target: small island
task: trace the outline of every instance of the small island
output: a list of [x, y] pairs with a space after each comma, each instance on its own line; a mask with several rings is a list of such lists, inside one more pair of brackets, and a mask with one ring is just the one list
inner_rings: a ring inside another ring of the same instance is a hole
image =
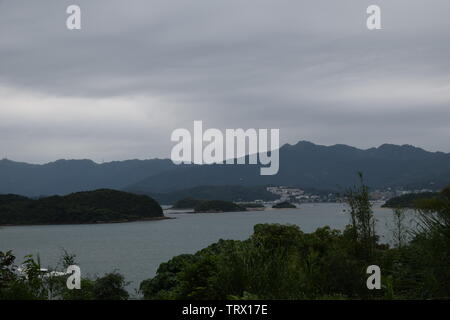
[[73, 193], [65, 196], [52, 196], [35, 199], [14, 195], [0, 195], [0, 225], [23, 225], [46, 224], [75, 224], [100, 223], [125, 222], [143, 220], [165, 219], [162, 208], [156, 201], [149, 197], [144, 195], [137, 195], [125, 192], [107, 189], [99, 189], [101, 190]]
[[206, 200], [201, 200], [188, 197], [177, 201], [173, 204], [172, 209], [192, 209], [194, 208], [201, 203], [205, 201]]
[[239, 203], [240, 206], [246, 208], [248, 210], [265, 210], [265, 205], [263, 203], [259, 203], [259, 202], [257, 203]]
[[227, 212], [231, 212], [246, 211], [246, 208], [236, 204], [232, 202], [219, 200], [204, 200], [206, 201], [202, 201], [194, 207], [194, 212], [197, 213]]
[[185, 210], [189, 209], [194, 211], [188, 213], [212, 213], [229, 212], [246, 211], [246, 206], [234, 203], [230, 201], [216, 200], [208, 200], [196, 199], [188, 197], [177, 201], [174, 203], [171, 209], [181, 210]]
[[285, 201], [283, 202], [281, 202], [272, 206], [272, 208], [279, 209], [296, 208], [298, 208], [293, 204], [289, 202]]

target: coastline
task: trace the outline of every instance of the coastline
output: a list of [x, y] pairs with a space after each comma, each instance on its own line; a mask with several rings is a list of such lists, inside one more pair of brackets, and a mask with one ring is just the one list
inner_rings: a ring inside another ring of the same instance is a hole
[[51, 226], [56, 225], [54, 226], [61, 225], [86, 225], [107, 224], [118, 224], [123, 223], [151, 221], [155, 221], [171, 219], [177, 219], [174, 217], [168, 217], [165, 216], [161, 217], [153, 217], [149, 218], [133, 219], [120, 220], [110, 221], [85, 222], [71, 223], [38, 223], [32, 224], [28, 223], [24, 224], [0, 224], [0, 227], [5, 227], [26, 226]]
[[[216, 211], [212, 210], [208, 211], [192, 211], [195, 209], [186, 208], [188, 209], [169, 209], [171, 210], [175, 210], [172, 212], [166, 212], [169, 214], [175, 214], [173, 215], [180, 214], [192, 214], [211, 213], [220, 213], [239, 212], [249, 212], [260, 211], [264, 211], [268, 208], [246, 208], [246, 210], [236, 211]], [[185, 210], [187, 211], [182, 211]]]
[[166, 210], [174, 210], [172, 211], [166, 212], [166, 213], [175, 215], [178, 214], [191, 214], [212, 213], [218, 213], [239, 212], [253, 212], [257, 211], [278, 210], [290, 210], [301, 209], [300, 207], [290, 208], [279, 208], [265, 207], [261, 208], [260, 207], [256, 208], [246, 208], [246, 210], [238, 211], [193, 211], [194, 209], [165, 209]]

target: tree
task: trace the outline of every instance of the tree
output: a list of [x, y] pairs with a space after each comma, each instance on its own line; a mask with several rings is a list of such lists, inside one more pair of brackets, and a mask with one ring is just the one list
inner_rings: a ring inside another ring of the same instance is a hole
[[354, 235], [354, 239], [360, 246], [359, 251], [365, 259], [370, 260], [373, 258], [375, 246], [377, 241], [377, 237], [375, 231], [375, 221], [373, 214], [372, 205], [369, 200], [369, 188], [364, 184], [363, 175], [359, 171], [358, 175], [360, 180], [360, 185], [352, 188], [347, 191], [345, 197], [346, 202], [349, 207], [350, 218], [351, 218], [352, 231]]
[[450, 297], [450, 185], [441, 191], [439, 196], [432, 199], [425, 199], [418, 202], [417, 207], [419, 214], [419, 224], [416, 233], [416, 242], [421, 251], [421, 255], [423, 268], [427, 271], [426, 275], [428, 284], [427, 288], [433, 296], [446, 297]]
[[408, 234], [409, 232], [405, 224], [406, 214], [406, 209], [402, 208], [393, 208], [392, 211], [393, 215], [392, 219], [393, 225], [391, 229], [393, 242], [395, 247], [401, 249], [405, 245], [408, 240]]
[[100, 278], [96, 279], [92, 287], [93, 297], [94, 300], [127, 300], [129, 297], [129, 295], [125, 288], [127, 284], [124, 278], [124, 276], [116, 272], [111, 273], [107, 274]]
[[17, 300], [43, 300], [48, 299], [48, 292], [45, 286], [40, 267], [39, 259], [35, 260], [31, 255], [26, 256], [22, 266], [22, 272], [18, 273], [18, 267], [14, 264], [15, 257], [10, 250], [6, 252], [0, 252], [0, 299]]

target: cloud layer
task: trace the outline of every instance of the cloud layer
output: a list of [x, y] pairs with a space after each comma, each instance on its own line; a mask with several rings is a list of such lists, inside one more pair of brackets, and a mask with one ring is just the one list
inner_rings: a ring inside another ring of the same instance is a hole
[[133, 158], [168, 157], [171, 149], [170, 134], [176, 128], [185, 127], [191, 129], [194, 120], [203, 120], [205, 126], [219, 128], [280, 128], [282, 143], [306, 140], [326, 144], [344, 143], [364, 148], [386, 143], [413, 144], [432, 150], [450, 151], [450, 40], [449, 2], [445, 0], [428, 1], [420, 0], [375, 1], [382, 10], [382, 31], [367, 31], [365, 9], [374, 1], [346, 0], [339, 1], [257, 0], [150, 0], [117, 1], [109, 0], [75, 0], [82, 10], [82, 31], [70, 31], [65, 28], [66, 8], [75, 1], [39, 1], [3, 0], [0, 5], [0, 151], [10, 158], [35, 162], [51, 161], [57, 158], [91, 158], [97, 161]]

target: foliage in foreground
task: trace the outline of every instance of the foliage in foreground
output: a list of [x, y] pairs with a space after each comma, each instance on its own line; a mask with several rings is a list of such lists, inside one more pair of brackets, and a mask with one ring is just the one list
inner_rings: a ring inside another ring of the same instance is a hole
[[[42, 272], [39, 259], [35, 260], [32, 256], [27, 256], [25, 261], [21, 266], [23, 272], [18, 272], [18, 266], [15, 265], [15, 257], [10, 250], [7, 252], [0, 252], [0, 300], [45, 300], [49, 299], [80, 300], [125, 300], [129, 298], [129, 294], [125, 289], [126, 283], [123, 276], [115, 271], [94, 279], [81, 278], [81, 290], [71, 290], [67, 289], [66, 282], [69, 275], [59, 276], [50, 276]], [[61, 264], [64, 269], [74, 263], [74, 256], [64, 254]]]
[[[256, 225], [252, 236], [244, 241], [222, 240], [192, 255], [180, 255], [160, 265], [156, 276], [141, 283], [140, 289], [146, 299], [369, 299], [421, 299], [450, 297], [450, 188], [444, 189], [439, 198], [423, 200], [418, 208], [420, 215], [418, 231], [411, 235], [413, 240], [405, 244], [402, 212], [394, 212], [395, 244], [393, 248], [379, 244], [374, 229], [375, 221], [368, 198], [367, 188], [361, 183], [361, 187], [349, 191], [347, 195], [350, 209], [351, 223], [343, 232], [325, 227], [307, 235], [296, 226], [269, 224]], [[382, 269], [382, 290], [368, 290], [366, 286], [366, 267], [376, 264]]]

